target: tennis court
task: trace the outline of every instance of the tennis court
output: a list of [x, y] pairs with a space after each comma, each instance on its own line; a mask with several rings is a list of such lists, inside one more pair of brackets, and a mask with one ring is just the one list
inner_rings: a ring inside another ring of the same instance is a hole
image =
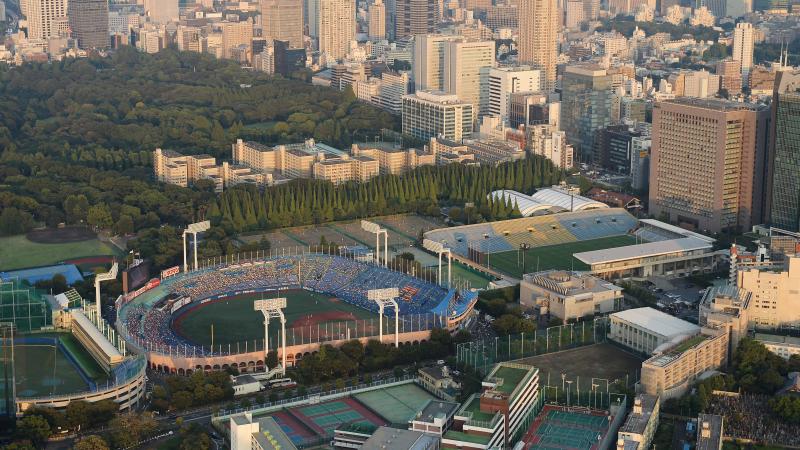
[[585, 410], [579, 411], [575, 409], [570, 410], [548, 405], [543, 410], [531, 426], [528, 431], [524, 441], [528, 444], [526, 448], [530, 449], [559, 450], [591, 450], [596, 449], [608, 431], [608, 418], [603, 411]]
[[319, 435], [324, 436], [332, 435], [334, 430], [342, 424], [375, 425], [385, 425], [385, 421], [351, 398], [342, 399], [296, 408], [290, 408], [285, 410], [300, 422], [307, 425]]
[[360, 393], [356, 394], [355, 398], [387, 420], [392, 423], [407, 423], [429, 400], [435, 398], [426, 391], [415, 384], [410, 383], [397, 386]]

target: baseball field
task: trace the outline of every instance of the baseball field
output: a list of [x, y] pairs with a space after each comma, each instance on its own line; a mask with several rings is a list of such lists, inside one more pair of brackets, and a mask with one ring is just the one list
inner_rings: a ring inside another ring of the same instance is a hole
[[[263, 340], [264, 333], [262, 312], [252, 310], [254, 300], [277, 297], [278, 293], [268, 294], [247, 294], [229, 297], [193, 307], [184, 312], [180, 310], [173, 322], [173, 329], [180, 335], [189, 341], [204, 346], [213, 346], [250, 342]], [[289, 291], [281, 291], [278, 296], [287, 298], [287, 307], [283, 310], [287, 321], [287, 344], [291, 346], [292, 334], [299, 340], [302, 332], [307, 340], [309, 333], [316, 336], [318, 332], [318, 326], [325, 330], [327, 324], [333, 331], [337, 323], [362, 319], [377, 318], [377, 315], [359, 307], [323, 294], [298, 289]], [[270, 324], [270, 341], [277, 341], [280, 330], [280, 321], [274, 318]]]
[[[119, 252], [113, 246], [97, 239], [96, 234], [84, 228], [70, 227], [68, 228], [40, 230], [33, 231], [25, 235], [19, 235], [0, 238], [0, 271], [6, 271], [54, 264], [77, 258], [105, 256], [112, 256]], [[81, 261], [76, 261], [76, 264], [81, 265]]]

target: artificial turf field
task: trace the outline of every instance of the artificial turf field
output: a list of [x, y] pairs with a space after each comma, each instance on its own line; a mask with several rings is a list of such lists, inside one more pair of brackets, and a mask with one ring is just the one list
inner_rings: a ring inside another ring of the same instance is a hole
[[14, 349], [16, 388], [17, 395], [23, 397], [33, 397], [73, 393], [85, 391], [89, 387], [79, 371], [83, 370], [84, 374], [98, 384], [106, 383], [107, 376], [87, 352], [70, 334], [43, 334], [38, 336], [59, 338], [64, 346], [69, 348], [73, 356], [81, 364], [81, 370], [66, 357], [60, 348], [50, 344], [15, 344]]
[[489, 259], [490, 267], [506, 273], [514, 277], [519, 278], [525, 273], [551, 269], [570, 270], [589, 270], [588, 266], [573, 257], [575, 253], [633, 245], [637, 243], [634, 237], [627, 235], [620, 235], [603, 238], [549, 246], [531, 248], [524, 252], [524, 269], [521, 264], [522, 256], [520, 251], [515, 250], [490, 254]]
[[[213, 346], [248, 342], [263, 341], [263, 313], [253, 310], [253, 300], [264, 298], [278, 297], [274, 292], [269, 295], [259, 294], [248, 294], [231, 297], [193, 307], [180, 315], [173, 322], [173, 329], [180, 335], [197, 345], [210, 346], [212, 340], [211, 331], [212, 323], [214, 328]], [[377, 315], [359, 307], [326, 295], [298, 289], [289, 291], [281, 291], [279, 296], [287, 298], [287, 306], [284, 310], [287, 330], [287, 345], [292, 345], [290, 328], [296, 327], [295, 334], [299, 338], [299, 328], [306, 330], [313, 328], [311, 335], [317, 334], [317, 324], [323, 325], [334, 323], [359, 319], [376, 319]], [[280, 329], [280, 321], [274, 318], [270, 323], [270, 340], [277, 342]]]

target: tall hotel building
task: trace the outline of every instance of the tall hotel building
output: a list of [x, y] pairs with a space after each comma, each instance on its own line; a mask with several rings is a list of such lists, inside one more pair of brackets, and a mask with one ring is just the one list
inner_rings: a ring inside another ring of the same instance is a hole
[[109, 47], [110, 43], [109, 26], [109, 12], [107, 0], [70, 0], [68, 4], [68, 10], [69, 22], [73, 37], [76, 38], [79, 48], [84, 49], [90, 49], [92, 48], [101, 49]]
[[654, 107], [649, 201], [651, 214], [700, 230], [715, 232], [726, 230], [748, 230], [752, 225], [761, 223], [766, 136], [767, 108], [762, 106], [710, 99], [682, 98], [658, 103]]
[[555, 88], [556, 80], [556, 75], [558, 36], [558, 28], [560, 21], [556, 0], [519, 0], [519, 39], [518, 50], [520, 63], [529, 65], [536, 69], [542, 70], [542, 85], [545, 90], [551, 91]]
[[772, 101], [772, 125], [770, 141], [771, 145], [768, 166], [766, 201], [768, 212], [765, 217], [770, 225], [795, 232], [800, 231], [800, 70], [793, 71], [787, 70], [777, 73]]
[[303, 10], [301, 0], [261, 0], [261, 16], [263, 35], [270, 42], [273, 40], [288, 41], [289, 47], [293, 49], [304, 48], [303, 29]]
[[348, 0], [312, 0], [317, 6], [318, 21], [317, 26], [320, 53], [325, 55], [327, 64], [343, 58], [350, 52], [350, 44], [355, 38], [355, 2]]

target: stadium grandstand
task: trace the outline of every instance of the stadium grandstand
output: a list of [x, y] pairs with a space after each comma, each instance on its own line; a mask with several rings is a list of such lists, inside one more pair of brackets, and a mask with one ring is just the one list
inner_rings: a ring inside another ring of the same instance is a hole
[[511, 204], [516, 204], [523, 217], [528, 217], [536, 215], [543, 215], [571, 211], [582, 211], [596, 209], [606, 209], [610, 207], [606, 204], [580, 195], [572, 190], [559, 186], [554, 186], [550, 188], [541, 189], [532, 195], [528, 195], [512, 190], [499, 190], [491, 192], [488, 197], [496, 200], [500, 199]]
[[113, 368], [120, 364], [124, 361], [124, 357], [117, 347], [114, 346], [80, 309], [71, 309], [72, 329], [73, 334], [105, 372], [111, 372]]
[[482, 254], [515, 251], [523, 245], [534, 247], [542, 247], [628, 234], [637, 227], [637, 220], [622, 208], [603, 208], [541, 216], [527, 217], [502, 221], [438, 229], [425, 233], [425, 238], [440, 242], [457, 254], [474, 260], [475, 252]]
[[[174, 331], [174, 320], [185, 311], [214, 300], [239, 295], [301, 289], [330, 296], [368, 311], [378, 313], [378, 304], [367, 299], [367, 290], [395, 287], [401, 292], [397, 302], [399, 307], [400, 323], [405, 329], [428, 329], [439, 326], [455, 329], [460, 321], [468, 316], [477, 300], [477, 293], [446, 288], [390, 269], [340, 256], [314, 253], [289, 256], [260, 257], [231, 263], [213, 264], [198, 270], [163, 279], [148, 291], [134, 298], [121, 296], [117, 305], [117, 329], [129, 342], [151, 354], [168, 351], [171, 356], [177, 348], [186, 356], [197, 357], [231, 355], [235, 353], [199, 346]], [[307, 335], [301, 344], [309, 344]], [[294, 340], [288, 346], [297, 344]]]

